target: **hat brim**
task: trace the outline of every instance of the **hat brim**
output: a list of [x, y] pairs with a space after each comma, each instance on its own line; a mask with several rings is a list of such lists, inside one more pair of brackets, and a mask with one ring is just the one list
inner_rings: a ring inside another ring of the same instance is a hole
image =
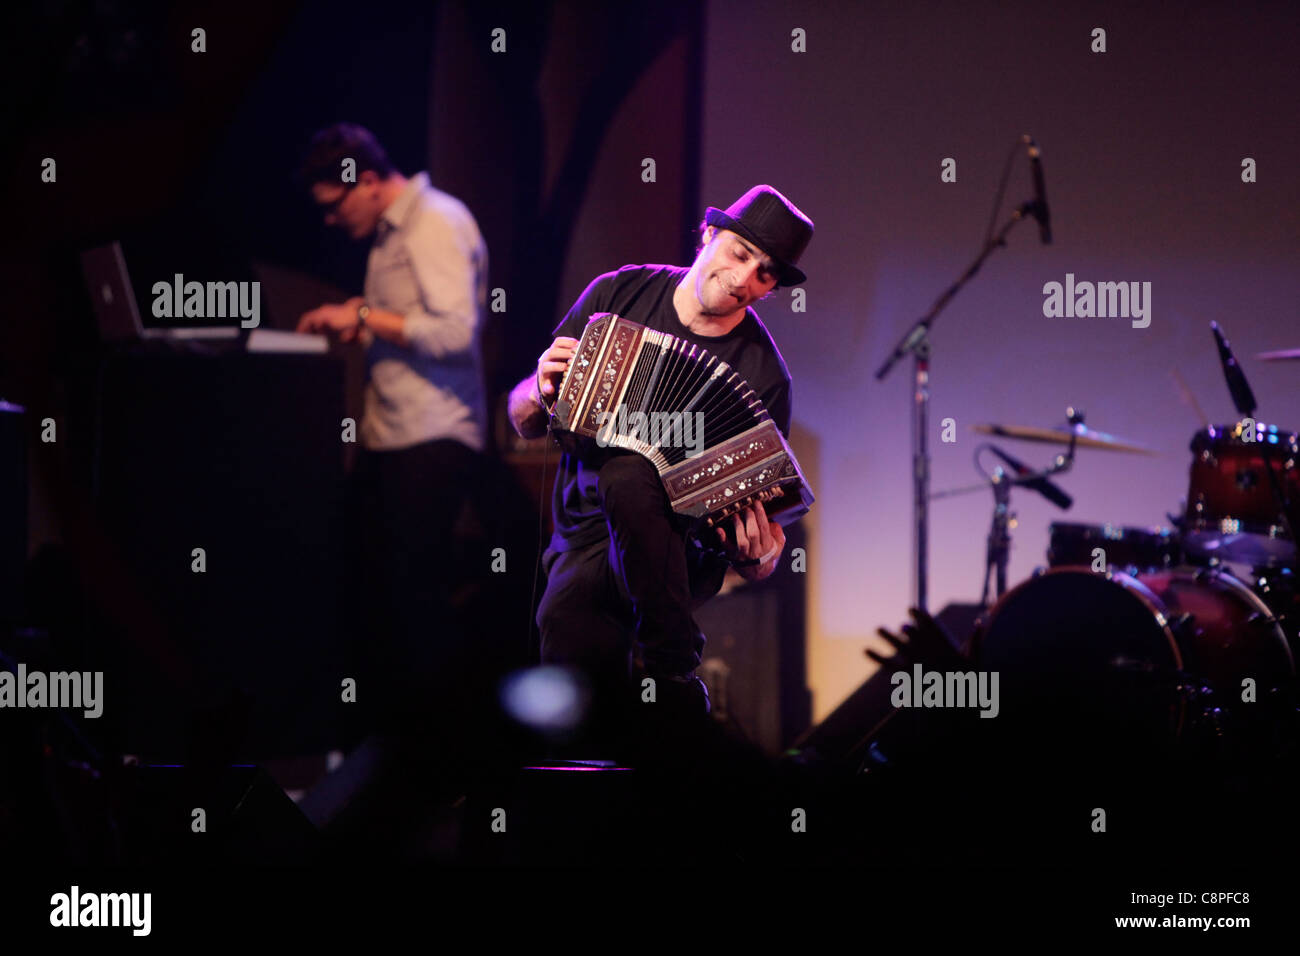
[[[770, 256], [760, 239], [756, 236], [742, 223], [730, 216], [723, 210], [711, 206], [706, 209], [705, 222], [709, 225], [727, 229], [742, 236]], [[803, 283], [807, 278], [805, 273], [797, 267], [772, 257], [778, 271], [778, 284], [782, 286], [791, 286]]]

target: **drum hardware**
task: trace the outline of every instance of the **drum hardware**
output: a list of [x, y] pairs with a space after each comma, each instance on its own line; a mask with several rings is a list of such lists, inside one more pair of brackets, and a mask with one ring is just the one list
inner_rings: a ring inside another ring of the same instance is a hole
[[[1050, 481], [1049, 476], [1067, 471], [1072, 466], [1076, 448], [1083, 448], [1153, 455], [1153, 449], [1086, 427], [1082, 410], [1068, 407], [1065, 425], [1051, 428], [994, 424], [978, 424], [970, 427], [973, 432], [1034, 442], [1067, 445], [1067, 453], [1057, 456], [1049, 467], [1035, 472], [992, 443], [983, 443], [976, 448], [976, 467], [984, 476], [983, 483], [931, 494], [927, 500], [934, 500], [988, 488], [994, 492], [994, 507], [986, 549], [986, 561], [981, 603], [987, 607], [990, 603], [990, 579], [995, 578], [996, 598], [1006, 594], [1006, 573], [1011, 541], [1010, 531], [1016, 526], [1016, 515], [1010, 508], [1010, 487], [1018, 485], [1030, 488], [1065, 510], [1072, 505], [1071, 497]], [[1012, 474], [1000, 467], [989, 473], [979, 465], [979, 454], [989, 449], [1010, 466]], [[1153, 566], [1168, 566], [1181, 560], [1181, 548], [1168, 547], [1169, 557]], [[1169, 531], [1157, 530], [1153, 534], [1171, 538]], [[1148, 566], [1135, 562], [1134, 569], [1141, 569]], [[1051, 559], [1049, 554], [1049, 564], [1063, 563]]]
[[[1034, 473], [991, 443], [981, 444], [976, 451], [977, 469], [979, 452], [987, 448], [1009, 463], [1017, 474], [1011, 483], [1030, 487], [1065, 510], [1072, 506], [1072, 499], [1048, 480], [1049, 475], [1066, 471], [1071, 467], [1076, 449], [1080, 447], [1129, 453], [1156, 454], [1150, 448], [1086, 427], [1082, 410], [1068, 407], [1065, 425], [1053, 428], [992, 424], [978, 424], [971, 427], [973, 432], [1033, 442], [1068, 445], [1066, 454], [1057, 456], [1050, 468]], [[986, 565], [981, 601], [988, 606], [990, 576], [996, 572], [996, 597], [1006, 594], [1006, 569], [1010, 547], [1009, 529], [1015, 526], [1015, 515], [1009, 509], [1009, 487], [1002, 489], [1005, 473], [1000, 467], [991, 475], [985, 474], [995, 496], [993, 519], [986, 552]]]
[[1004, 593], [1006, 584], [1006, 571], [1009, 558], [1010, 542], [1010, 528], [1014, 526], [1016, 517], [1010, 510], [1011, 482], [1007, 481], [1000, 466], [989, 479], [994, 495], [994, 507], [992, 521], [986, 544], [986, 566], [980, 603], [986, 607], [989, 603], [989, 584], [991, 572], [996, 568], [996, 583], [998, 596]]
[[1276, 616], [1289, 640], [1293, 642], [1293, 649], [1300, 650], [1300, 644], [1296, 641], [1300, 633], [1296, 626], [1300, 623], [1300, 594], [1297, 594], [1295, 577], [1290, 568], [1252, 568], [1253, 589]]
[[[994, 495], [994, 510], [986, 550], [986, 563], [981, 602], [986, 607], [989, 603], [990, 578], [996, 575], [996, 596], [1001, 597], [1006, 591], [1007, 568], [1011, 541], [1010, 530], [1016, 523], [1015, 513], [1010, 510], [1011, 487], [1019, 485], [1035, 491], [1059, 507], [1069, 509], [1073, 500], [1051, 481], [1048, 476], [1068, 471], [1072, 467], [1076, 444], [1071, 440], [1066, 454], [1056, 456], [1051, 465], [1037, 472], [991, 443], [983, 443], [975, 450], [975, 462], [978, 470], [980, 453], [987, 449], [1003, 460], [1016, 474], [1010, 477], [1000, 465], [987, 478]], [[1082, 425], [1083, 413], [1068, 407], [1067, 416], [1072, 425]]]

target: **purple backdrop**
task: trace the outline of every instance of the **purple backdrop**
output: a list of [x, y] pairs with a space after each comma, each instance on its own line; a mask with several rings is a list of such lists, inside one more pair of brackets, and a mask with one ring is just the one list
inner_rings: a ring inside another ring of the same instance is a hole
[[[761, 309], [795, 378], [795, 420], [805, 433], [819, 502], [810, 523], [810, 673], [819, 717], [871, 672], [861, 650], [877, 625], [900, 622], [911, 594], [909, 362], [881, 385], [872, 374], [902, 332], [973, 259], [988, 222], [998, 176], [1015, 136], [1028, 131], [1041, 143], [1056, 242], [1044, 248], [1032, 224], [1021, 226], [941, 318], [933, 336], [933, 489], [973, 483], [974, 422], [1054, 425], [1070, 403], [1086, 409], [1088, 425], [1151, 445], [1157, 458], [1081, 451], [1075, 470], [1060, 481], [1076, 502], [1067, 514], [1029, 493], [1017, 492], [1012, 584], [1043, 563], [1049, 521], [1161, 524], [1186, 493], [1189, 439], [1200, 424], [1172, 379], [1178, 369], [1212, 422], [1233, 417], [1207, 324], [1214, 318], [1224, 327], [1254, 387], [1263, 420], [1300, 428], [1299, 363], [1265, 365], [1253, 353], [1300, 344], [1294, 291], [1300, 239], [1297, 220], [1296, 13], [1279, 5], [1170, 5], [1163, 10], [1111, 11], [1094, 4], [909, 4], [897, 10], [851, 3], [800, 4], [714, 0], [707, 16], [702, 190], [704, 203], [725, 204], [756, 180], [776, 184], [815, 219], [818, 231], [806, 257], [807, 313], [794, 314], [786, 291]], [[935, 502], [932, 512], [931, 607], [978, 597], [992, 496], [982, 493]], [[1151, 282], [1151, 324], [1143, 330], [1120, 318], [1044, 318], [1043, 284], [1076, 280]], [[1028, 162], [1018, 157], [1003, 209], [1032, 196]], [[1029, 463], [1047, 462], [1048, 447], [1007, 441], [1003, 446]], [[956, 419], [957, 442], [940, 444], [939, 421]], [[941, 161], [956, 159], [956, 183], [941, 183]], [[1242, 159], [1257, 161], [1257, 183], [1242, 183]], [[1095, 27], [1105, 29], [1106, 53], [1091, 52]], [[794, 29], [805, 30], [806, 53], [792, 51]]]

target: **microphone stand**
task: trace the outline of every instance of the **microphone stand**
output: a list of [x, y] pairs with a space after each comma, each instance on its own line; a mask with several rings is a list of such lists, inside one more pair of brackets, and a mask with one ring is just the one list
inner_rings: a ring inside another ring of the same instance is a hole
[[927, 437], [930, 393], [929, 388], [929, 368], [931, 352], [929, 333], [939, 314], [981, 267], [985, 260], [997, 248], [1006, 245], [1005, 238], [1018, 222], [1037, 211], [1037, 201], [1029, 201], [1020, 205], [997, 233], [988, 239], [978, 256], [959, 278], [937, 299], [928, 312], [913, 324], [875, 375], [876, 381], [883, 381], [897, 362], [910, 352], [914, 358], [914, 403], [912, 423], [913, 513], [914, 551], [915, 555], [914, 586], [915, 606], [922, 611], [927, 611], [928, 585], [928, 514], [930, 458], [927, 446]]
[[1040, 471], [1009, 479], [1001, 466], [996, 467], [989, 481], [994, 494], [995, 504], [991, 528], [987, 539], [986, 566], [980, 605], [986, 608], [990, 605], [989, 594], [990, 574], [996, 569], [996, 597], [1001, 598], [1005, 593], [1011, 540], [1009, 530], [1014, 523], [1015, 515], [1010, 509], [1010, 495], [1012, 486], [1024, 486], [1041, 479], [1067, 471], [1072, 467], [1077, 437], [1072, 426], [1076, 424], [1072, 412], [1070, 445], [1065, 455], [1057, 455], [1052, 465]]

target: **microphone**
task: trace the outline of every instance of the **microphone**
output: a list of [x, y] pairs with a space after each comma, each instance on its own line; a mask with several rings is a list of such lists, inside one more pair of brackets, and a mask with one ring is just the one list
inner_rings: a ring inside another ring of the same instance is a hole
[[[1029, 481], [1023, 482], [1023, 486], [1037, 492], [1054, 504], [1064, 510], [1068, 510], [1072, 505], [1073, 499], [1058, 486], [1046, 478], [1041, 476]], [[989, 444], [990, 450], [1012, 468], [1018, 479], [1034, 473], [1026, 465], [1000, 449], [996, 445]]]
[[1023, 134], [1022, 139], [1027, 147], [1032, 169], [1035, 194], [1033, 206], [1033, 213], [1040, 226], [1040, 237], [1043, 244], [1051, 244], [1052, 240], [1050, 224], [1050, 214], [1045, 193], [1045, 187], [1039, 147], [1029, 134]]
[[1223, 370], [1229, 391], [1238, 413], [1244, 416], [1252, 416], [1256, 406], [1256, 402], [1251, 389], [1225, 338], [1216, 322], [1210, 321], [1211, 329], [1216, 341]]

